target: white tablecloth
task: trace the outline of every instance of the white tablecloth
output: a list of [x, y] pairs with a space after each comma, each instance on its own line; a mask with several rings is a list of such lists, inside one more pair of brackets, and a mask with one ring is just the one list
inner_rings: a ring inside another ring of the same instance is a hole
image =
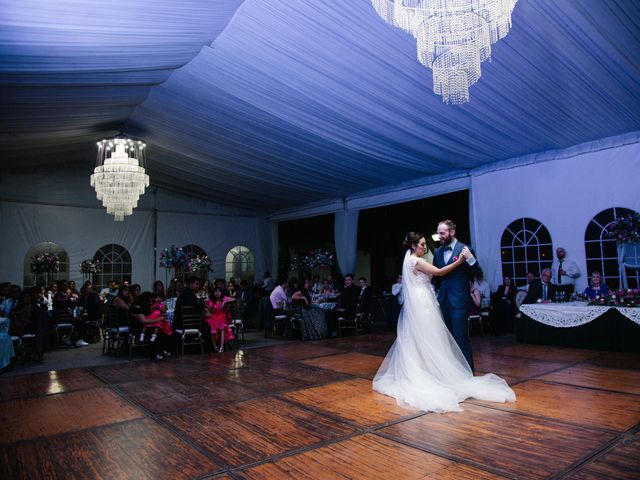
[[549, 304], [525, 304], [521, 305], [520, 310], [525, 315], [541, 323], [551, 326], [565, 328], [576, 327], [590, 322], [603, 314], [611, 308], [615, 308], [623, 315], [640, 326], [640, 307], [632, 308], [601, 306], [588, 306], [583, 302], [567, 302], [569, 303]]

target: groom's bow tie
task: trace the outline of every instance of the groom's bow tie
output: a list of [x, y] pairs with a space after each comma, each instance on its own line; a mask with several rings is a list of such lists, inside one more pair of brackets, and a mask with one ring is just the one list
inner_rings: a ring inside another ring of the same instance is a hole
[[445, 247], [444, 248], [445, 253], [447, 251], [452, 251], [452, 247], [450, 246], [447, 246]]

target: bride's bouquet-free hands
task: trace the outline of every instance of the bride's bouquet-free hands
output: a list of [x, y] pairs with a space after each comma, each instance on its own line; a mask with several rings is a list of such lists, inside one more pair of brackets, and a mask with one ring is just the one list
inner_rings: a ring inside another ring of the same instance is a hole
[[471, 252], [468, 247], [464, 247], [461, 252], [459, 258], [455, 259], [461, 263], [465, 262], [470, 258], [473, 256]]

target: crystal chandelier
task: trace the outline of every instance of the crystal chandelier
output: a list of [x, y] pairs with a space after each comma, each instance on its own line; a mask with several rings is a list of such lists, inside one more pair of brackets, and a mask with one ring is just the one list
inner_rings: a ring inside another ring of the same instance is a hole
[[491, 45], [506, 36], [511, 27], [511, 15], [517, 0], [371, 0], [376, 11], [385, 21], [408, 32], [417, 39], [417, 57], [420, 63], [432, 69], [434, 93], [441, 95], [445, 103], [460, 104], [469, 102], [469, 87], [479, 80], [481, 74], [480, 63], [491, 58]]
[[98, 148], [96, 166], [90, 178], [90, 185], [95, 188], [98, 200], [101, 200], [108, 214], [114, 215], [114, 221], [123, 221], [125, 215], [131, 215], [138, 202], [140, 196], [149, 184], [149, 177], [145, 172], [145, 144], [140, 141], [135, 141], [124, 136], [119, 136], [109, 140], [103, 140], [97, 143]]

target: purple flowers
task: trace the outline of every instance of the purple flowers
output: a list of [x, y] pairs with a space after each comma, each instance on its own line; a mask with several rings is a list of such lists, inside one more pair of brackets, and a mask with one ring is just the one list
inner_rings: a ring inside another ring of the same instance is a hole
[[609, 239], [613, 239], [620, 243], [636, 243], [640, 242], [640, 214], [636, 212], [615, 219], [612, 223], [608, 225], [605, 237]]
[[60, 260], [58, 255], [49, 253], [40, 253], [32, 256], [31, 261], [31, 271], [38, 274], [41, 273], [54, 273], [59, 271], [60, 265]]

